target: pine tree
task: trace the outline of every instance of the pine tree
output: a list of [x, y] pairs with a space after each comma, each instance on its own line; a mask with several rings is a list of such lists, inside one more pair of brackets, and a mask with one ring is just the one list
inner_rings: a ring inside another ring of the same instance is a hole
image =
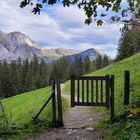
[[28, 89], [28, 84], [30, 84], [30, 81], [27, 80], [28, 76], [27, 74], [29, 69], [29, 62], [27, 58], [24, 62], [23, 60], [22, 73], [22, 77], [21, 75], [22, 81], [22, 85], [23, 83], [22, 88], [22, 92], [26, 91], [30, 91]]
[[74, 64], [75, 75], [77, 75], [78, 76], [83, 74], [83, 63], [81, 57], [76, 56]]
[[2, 64], [0, 62], [0, 88], [1, 86], [0, 91], [0, 98], [4, 97], [2, 90], [2, 76], [3, 78], [2, 71]]
[[84, 67], [84, 73], [88, 73], [90, 70], [90, 60], [88, 56], [87, 56], [84, 61], [84, 65], [83, 63]]
[[51, 69], [50, 78], [50, 83], [53, 81], [55, 81], [59, 79], [58, 70], [56, 63], [55, 65], [54, 63]]
[[129, 29], [127, 25], [125, 25], [122, 30], [121, 33], [121, 35], [118, 46], [117, 59], [117, 60], [121, 60], [130, 56], [134, 54], [134, 47], [133, 43], [132, 34], [131, 30]]
[[132, 37], [134, 50], [134, 53], [140, 52], [140, 27], [138, 28], [137, 28], [136, 32], [132, 32]]
[[33, 75], [37, 75], [39, 72], [39, 65], [38, 60], [36, 55], [33, 56], [32, 65]]
[[102, 58], [100, 54], [98, 57], [99, 58], [97, 58], [95, 63], [97, 70], [101, 68], [102, 68]]
[[58, 72], [60, 80], [63, 82], [67, 80], [69, 75], [68, 68], [69, 66], [67, 58], [63, 56], [61, 59], [60, 58], [57, 64], [58, 66]]
[[19, 56], [17, 63], [17, 80], [18, 78], [17, 82], [18, 80], [17, 85], [17, 90], [18, 94], [23, 92], [23, 82], [22, 77], [23, 79], [22, 72], [23, 65], [21, 60]]
[[18, 75], [17, 66], [15, 62], [13, 60], [9, 66], [9, 70], [10, 74], [9, 81], [11, 84], [11, 96], [14, 95], [16, 95], [18, 92]]
[[4, 60], [2, 71], [2, 76], [3, 74], [1, 81], [2, 79], [1, 89], [2, 87], [3, 99], [5, 97], [9, 97], [13, 95], [11, 95], [11, 91], [12, 89], [11, 84], [9, 80], [10, 78], [10, 74], [7, 62], [5, 61]]
[[70, 76], [75, 74], [74, 64], [73, 63], [69, 65], [69, 78]]
[[107, 55], [106, 54], [103, 58], [102, 63], [102, 67], [104, 67], [108, 65], [109, 65], [109, 59]]
[[48, 67], [45, 61], [43, 60], [45, 59], [42, 59], [40, 64], [39, 67], [39, 74], [41, 78], [41, 87], [44, 87], [48, 85], [49, 83], [49, 76]]

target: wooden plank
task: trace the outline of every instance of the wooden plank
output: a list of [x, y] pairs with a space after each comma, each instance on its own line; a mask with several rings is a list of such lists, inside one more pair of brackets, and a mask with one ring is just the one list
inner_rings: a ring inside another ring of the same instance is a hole
[[77, 102], [81, 101], [79, 100], [80, 96], [80, 82], [81, 81], [77, 80]]
[[96, 80], [96, 103], [98, 103], [98, 80]]
[[74, 80], [106, 80], [108, 78], [105, 76], [93, 76], [95, 77], [91, 76], [81, 76], [83, 77], [78, 76], [74, 78], [76, 79]]
[[71, 75], [71, 107], [72, 107], [76, 106], [74, 105], [75, 101], [75, 76], [73, 75]]
[[53, 90], [49, 97], [43, 105], [34, 118], [34, 122], [35, 121], [43, 110], [47, 105], [51, 99], [54, 94], [54, 92]]
[[110, 87], [110, 79], [109, 75], [106, 75], [107, 78], [106, 83], [106, 107], [109, 108], [109, 101], [110, 95], [109, 91]]
[[52, 111], [53, 117], [52, 122], [55, 127], [56, 125], [56, 105], [55, 92], [55, 82], [53, 82], [52, 85], [52, 91], [54, 91], [54, 94], [52, 96]]
[[95, 81], [91, 80], [91, 102], [94, 102], [94, 82]]
[[103, 80], [101, 80], [101, 103], [103, 103]]
[[130, 87], [130, 72], [129, 71], [125, 71], [124, 74], [124, 105], [129, 105], [129, 101]]
[[89, 81], [88, 79], [86, 84], [87, 94], [87, 103], [89, 103]]
[[82, 102], [84, 102], [84, 80], [82, 80]]
[[110, 102], [111, 106], [110, 104], [111, 108], [111, 120], [115, 119], [114, 118], [114, 75], [111, 75], [111, 95]]
[[61, 82], [57, 81], [57, 96], [58, 110], [58, 120], [59, 126], [63, 126], [64, 125], [63, 122], [62, 109], [62, 105], [61, 94], [61, 90], [60, 83]]
[[75, 105], [78, 106], [106, 106], [106, 103], [94, 103], [88, 102], [90, 103], [84, 102], [75, 102]]

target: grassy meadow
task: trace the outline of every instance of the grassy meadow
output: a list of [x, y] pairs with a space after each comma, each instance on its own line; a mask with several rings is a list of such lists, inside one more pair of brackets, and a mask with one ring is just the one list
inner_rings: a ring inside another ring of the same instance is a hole
[[[49, 127], [49, 123], [50, 125], [52, 121], [52, 106], [51, 101], [47, 106], [42, 112], [39, 117], [40, 126], [35, 126], [32, 122], [33, 118], [44, 103], [47, 100], [51, 93], [51, 87], [46, 87], [44, 88], [29, 92], [18, 95], [2, 100], [6, 114], [6, 118], [7, 117], [12, 130], [10, 130], [13, 134], [13, 130], [15, 130], [13, 136], [14, 138], [12, 139], [19, 139], [20, 136], [15, 136], [15, 134], [17, 135], [21, 135], [24, 133], [29, 133], [29, 134], [40, 129], [42, 127]], [[65, 111], [68, 105], [65, 99], [63, 98], [62, 97], [63, 111]], [[7, 136], [6, 134], [4, 137], [3, 135], [3, 139], [10, 139], [11, 137], [11, 135]], [[41, 122], [44, 125], [42, 126], [41, 127]]]

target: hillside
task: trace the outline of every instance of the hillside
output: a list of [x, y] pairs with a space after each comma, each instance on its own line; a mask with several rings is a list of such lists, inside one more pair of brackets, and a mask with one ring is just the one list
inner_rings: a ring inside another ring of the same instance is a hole
[[[137, 140], [139, 139], [140, 129], [140, 122], [139, 117], [131, 115], [126, 118], [124, 117], [125, 113], [123, 109], [123, 98], [124, 78], [124, 72], [125, 70], [129, 70], [130, 72], [130, 79], [131, 84], [130, 95], [130, 105], [129, 107], [132, 111], [132, 108], [134, 108], [133, 110], [135, 114], [138, 113], [140, 106], [140, 61], [140, 53], [138, 53], [124, 60], [110, 65], [104, 68], [92, 73], [88, 74], [89, 75], [109, 75], [114, 74], [115, 76], [115, 116], [118, 117], [115, 123], [113, 124], [109, 124], [107, 120], [107, 123], [105, 120], [105, 129], [109, 128], [109, 135], [112, 135], [110, 139], [117, 140]], [[63, 92], [69, 94], [70, 92], [70, 87], [69, 89], [70, 81], [69, 81], [67, 82], [66, 82]], [[128, 114], [130, 113], [128, 112], [127, 112]], [[136, 111], [135, 109], [136, 107]]]
[[[48, 98], [50, 95], [51, 91], [51, 87], [47, 87], [45, 88], [44, 88], [36, 90], [29, 92], [23, 93], [19, 95], [4, 99], [5, 100], [2, 100], [9, 123], [11, 126], [12, 131], [16, 133], [16, 134], [13, 139], [21, 139], [17, 137], [19, 137], [27, 133], [31, 133], [35, 131], [39, 131], [41, 129], [41, 123], [40, 126], [40, 128], [35, 129], [37, 128], [35, 127], [39, 127], [39, 126], [36, 126], [32, 123], [31, 123], [36, 114], [44, 103]], [[48, 105], [39, 116], [39, 120], [43, 123], [45, 123], [45, 126], [43, 127], [49, 126], [46, 124], [50, 124], [52, 120], [52, 106], [51, 101]], [[63, 111], [66, 110], [66, 109], [68, 105], [65, 99], [63, 98], [62, 97]], [[9, 138], [9, 136], [5, 137], [4, 138], [4, 139]], [[0, 125], [0, 129], [1, 131], [1, 127]], [[0, 130], [0, 134], [1, 136], [1, 132]], [[0, 115], [1, 117], [1, 113]]]
[[[135, 102], [138, 95], [139, 96], [140, 89], [137, 87], [139, 87], [140, 79], [140, 53], [136, 54], [131, 57], [124, 60], [110, 65], [104, 68], [92, 73], [87, 74], [90, 75], [109, 75], [114, 74], [115, 76], [115, 108], [117, 113], [123, 106], [122, 105], [123, 100], [122, 96], [123, 96], [124, 77], [124, 72], [125, 70], [129, 70], [130, 71], [131, 79], [131, 94], [130, 92], [131, 98], [131, 102]], [[69, 86], [70, 82], [68, 81], [65, 85], [64, 90], [63, 88], [64, 93], [70, 93], [70, 89]]]

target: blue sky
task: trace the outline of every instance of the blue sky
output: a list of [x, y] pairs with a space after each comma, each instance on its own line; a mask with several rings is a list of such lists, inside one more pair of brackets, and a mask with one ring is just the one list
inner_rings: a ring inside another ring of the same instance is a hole
[[47, 7], [46, 6], [47, 10], [42, 11], [41, 15], [35, 15], [31, 13], [31, 8], [29, 7], [22, 9], [19, 8], [19, 4], [20, 0], [1, 0], [0, 3], [0, 31], [7, 32], [16, 31], [20, 31], [27, 35], [43, 47], [49, 48], [53, 48], [62, 47], [67, 49], [84, 50], [88, 49], [89, 48], [93, 48], [102, 50], [106, 53], [113, 58], [116, 56], [117, 48], [118, 40], [119, 42], [121, 24], [115, 24], [105, 23], [103, 27], [98, 27], [93, 23], [89, 26], [84, 24], [84, 21], [86, 17], [83, 11], [74, 6], [68, 8], [64, 8], [61, 4], [53, 6]]

